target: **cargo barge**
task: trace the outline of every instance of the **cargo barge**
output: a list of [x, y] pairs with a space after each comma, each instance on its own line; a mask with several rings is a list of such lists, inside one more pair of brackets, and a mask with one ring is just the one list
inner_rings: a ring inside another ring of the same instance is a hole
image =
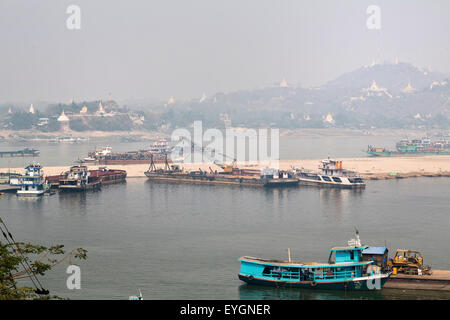
[[254, 186], [263, 187], [286, 187], [298, 185], [298, 180], [290, 173], [272, 169], [268, 170], [266, 169], [262, 171], [258, 170], [247, 170], [229, 166], [225, 168], [223, 172], [213, 171], [210, 167], [210, 172], [200, 170], [187, 172], [181, 169], [179, 165], [170, 165], [166, 160], [164, 169], [157, 169], [153, 160], [149, 168], [145, 173], [149, 180], [156, 181], [191, 183], [199, 183], [204, 184]]
[[32, 149], [25, 147], [24, 149], [15, 151], [0, 151], [0, 158], [7, 157], [38, 157], [40, 153], [40, 151], [36, 149]]
[[[144, 149], [135, 151], [121, 152], [112, 152], [112, 147], [103, 147], [88, 153], [88, 157], [83, 159], [83, 163], [87, 164], [110, 165], [142, 164], [148, 164], [152, 157], [154, 162], [159, 163], [164, 163], [166, 156], [171, 150], [165, 140], [156, 141], [149, 149]], [[170, 158], [168, 161], [173, 162]]]
[[86, 166], [76, 165], [78, 166], [72, 166], [69, 171], [68, 171], [59, 175], [49, 176], [45, 177], [47, 181], [52, 187], [60, 189], [62, 191], [78, 191], [95, 190], [100, 189], [102, 185], [106, 184], [117, 183], [125, 181], [127, 173], [123, 170], [108, 169], [104, 167], [94, 170], [88, 170]]
[[371, 156], [380, 157], [410, 156], [417, 156], [440, 155], [450, 155], [450, 141], [444, 139], [435, 141], [433, 141], [429, 138], [423, 138], [421, 139], [412, 139], [414, 140], [402, 139], [400, 142], [396, 143], [396, 150], [389, 150], [385, 148], [376, 147], [369, 145], [366, 152]]

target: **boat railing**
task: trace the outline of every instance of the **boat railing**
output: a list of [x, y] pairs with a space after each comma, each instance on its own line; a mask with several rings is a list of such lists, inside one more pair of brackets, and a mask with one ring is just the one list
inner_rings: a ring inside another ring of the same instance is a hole
[[314, 280], [326, 280], [339, 279], [354, 278], [355, 276], [355, 270], [345, 270], [337, 271], [330, 269], [326, 270], [318, 270], [314, 271]]
[[278, 270], [274, 269], [267, 272], [263, 272], [263, 276], [274, 278], [293, 279], [302, 281], [305, 280], [304, 274], [302, 274], [298, 269], [298, 271]]

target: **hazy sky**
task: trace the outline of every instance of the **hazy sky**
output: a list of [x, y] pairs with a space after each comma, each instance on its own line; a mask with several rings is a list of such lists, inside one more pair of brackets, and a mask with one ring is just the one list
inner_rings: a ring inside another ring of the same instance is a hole
[[[397, 55], [400, 61], [409, 62], [421, 67], [431, 66], [435, 70], [450, 73], [450, 1], [446, 0], [384, 0], [329, 0], [292, 1], [284, 0], [131, 0], [127, 1], [97, 0], [0, 0], [0, 102], [45, 100], [67, 102], [72, 96], [76, 100], [107, 98], [109, 91], [117, 101], [156, 98], [165, 100], [172, 96], [176, 99], [200, 97], [204, 91], [208, 95], [240, 89], [249, 89], [269, 86], [285, 77], [292, 85], [315, 86], [367, 64], [377, 58], [393, 61]], [[366, 10], [369, 5], [378, 5], [381, 10], [381, 31], [369, 30], [366, 26], [367, 15]], [[67, 7], [72, 4], [81, 7], [81, 30], [70, 30], [66, 27]]]

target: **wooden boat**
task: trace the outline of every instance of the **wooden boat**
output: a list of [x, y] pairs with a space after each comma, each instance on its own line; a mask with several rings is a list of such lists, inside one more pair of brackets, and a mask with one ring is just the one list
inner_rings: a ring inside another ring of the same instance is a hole
[[332, 248], [328, 262], [324, 263], [320, 262], [311, 262], [291, 261], [290, 256], [288, 260], [274, 260], [264, 259], [246, 256], [240, 258], [241, 266], [240, 272], [238, 275], [239, 279], [249, 284], [283, 287], [294, 287], [312, 289], [360, 290], [380, 290], [391, 275], [390, 272], [382, 272], [380, 267], [376, 266], [373, 261], [363, 261], [362, 256], [362, 252], [368, 246], [362, 246], [357, 235], [357, 239], [350, 240], [348, 246]]

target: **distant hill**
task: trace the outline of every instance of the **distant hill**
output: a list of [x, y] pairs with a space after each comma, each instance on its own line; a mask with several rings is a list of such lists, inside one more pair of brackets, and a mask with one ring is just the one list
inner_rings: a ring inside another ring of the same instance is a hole
[[[233, 126], [246, 126], [250, 127], [267, 126], [286, 128], [324, 127], [331, 126], [359, 128], [381, 127], [408, 128], [421, 128], [425, 127], [450, 128], [450, 83], [443, 73], [420, 69], [408, 63], [386, 63], [366, 66], [342, 75], [318, 88], [290, 87], [286, 85], [254, 90], [240, 91], [225, 94], [221, 93], [200, 101], [179, 102], [168, 107], [172, 114], [177, 113], [180, 119], [191, 120], [194, 116], [201, 120], [214, 120], [208, 124], [217, 126], [217, 122], [225, 113]], [[170, 122], [170, 116], [165, 119]]]
[[365, 66], [351, 72], [346, 73], [316, 88], [306, 88], [291, 86], [284, 80], [278, 85], [254, 90], [243, 90], [227, 93], [218, 93], [208, 97], [204, 95], [196, 99], [178, 101], [172, 98], [165, 103], [157, 102], [145, 103], [141, 101], [136, 105], [128, 107], [120, 106], [114, 101], [92, 101], [64, 104], [50, 104], [47, 108], [31, 116], [26, 109], [7, 104], [0, 106], [1, 125], [5, 128], [24, 128], [39, 127], [39, 117], [49, 117], [52, 130], [59, 128], [56, 118], [64, 111], [71, 119], [71, 129], [79, 131], [96, 129], [105, 131], [142, 129], [157, 130], [170, 130], [177, 127], [190, 127], [195, 120], [202, 120], [205, 127], [223, 128], [232, 126], [239, 127], [315, 128], [336, 127], [365, 129], [370, 128], [391, 128], [450, 129], [450, 84], [447, 76], [439, 72], [419, 68], [407, 63], [386, 63]]

